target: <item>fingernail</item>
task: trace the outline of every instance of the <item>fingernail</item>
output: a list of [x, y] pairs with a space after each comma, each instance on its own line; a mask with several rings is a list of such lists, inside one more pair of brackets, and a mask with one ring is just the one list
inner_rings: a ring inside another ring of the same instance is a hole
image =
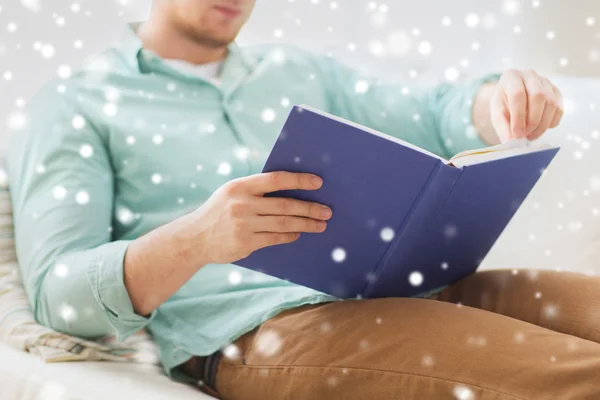
[[332, 214], [332, 210], [328, 207], [323, 206], [321, 210], [321, 214], [320, 212], [322, 218], [329, 218]]
[[322, 180], [321, 178], [316, 176], [312, 176], [311, 178], [311, 182], [316, 186], [318, 187], [322, 185]]
[[317, 226], [319, 230], [323, 231], [325, 230], [327, 225], [326, 222], [320, 221], [318, 223], [317, 221]]
[[521, 129], [519, 128], [515, 128], [513, 132], [513, 133], [516, 138], [520, 138], [524, 136], [525, 136], [525, 132]]

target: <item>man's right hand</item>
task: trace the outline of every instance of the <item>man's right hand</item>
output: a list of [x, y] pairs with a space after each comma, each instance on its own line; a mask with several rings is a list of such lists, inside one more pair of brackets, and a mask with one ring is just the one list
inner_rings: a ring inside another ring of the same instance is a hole
[[262, 197], [266, 193], [291, 189], [316, 190], [323, 184], [320, 178], [312, 174], [281, 172], [271, 172], [232, 180], [221, 187], [199, 208], [149, 232], [133, 241], [128, 247], [124, 260], [124, 281], [135, 312], [144, 316], [148, 315], [176, 292], [202, 267], [211, 263], [225, 264], [236, 261], [263, 247], [296, 241], [301, 232], [323, 232], [326, 227], [326, 222], [331, 216], [331, 210], [320, 204], [285, 198]]
[[318, 233], [324, 231], [332, 212], [329, 207], [316, 203], [287, 198], [262, 197], [267, 193], [283, 190], [316, 190], [322, 186], [322, 178], [312, 174], [279, 171], [258, 174], [232, 180], [221, 187], [199, 208], [185, 217], [188, 221], [185, 237], [190, 238], [200, 252], [193, 256], [204, 263], [230, 263], [246, 257], [256, 250], [269, 246], [293, 242], [298, 239], [302, 232]]

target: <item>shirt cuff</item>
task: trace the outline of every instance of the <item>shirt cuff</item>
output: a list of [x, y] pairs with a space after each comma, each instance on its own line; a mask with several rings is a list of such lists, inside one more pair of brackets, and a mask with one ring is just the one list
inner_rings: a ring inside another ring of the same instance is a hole
[[92, 262], [88, 271], [88, 278], [95, 296], [105, 311], [109, 321], [116, 333], [117, 341], [122, 341], [145, 327], [156, 316], [156, 309], [146, 318], [135, 313], [132, 303], [124, 283], [124, 256], [131, 241], [115, 241], [105, 244], [101, 257]]
[[496, 73], [486, 75], [471, 81], [462, 88], [463, 96], [456, 96], [454, 101], [461, 102], [453, 107], [447, 107], [455, 114], [449, 118], [449, 124], [446, 137], [443, 137], [444, 144], [450, 153], [449, 156], [451, 157], [460, 152], [473, 149], [489, 147], [489, 145], [482, 140], [474, 126], [472, 109], [475, 98], [481, 86], [486, 83], [499, 81], [501, 75]]

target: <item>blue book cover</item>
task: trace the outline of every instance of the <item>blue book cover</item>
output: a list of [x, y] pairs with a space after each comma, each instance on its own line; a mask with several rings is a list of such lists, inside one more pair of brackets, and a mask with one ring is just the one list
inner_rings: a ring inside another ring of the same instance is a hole
[[235, 264], [299, 284], [341, 298], [409, 297], [450, 284], [474, 272], [558, 151], [558, 148], [525, 148], [461, 153], [449, 161], [403, 141], [317, 110], [302, 106], [294, 106], [263, 168], [263, 172], [282, 171], [315, 173], [323, 178], [323, 186], [317, 191], [292, 190], [269, 193], [268, 197], [286, 197], [321, 203], [332, 208], [333, 214], [324, 233], [303, 233], [296, 242], [259, 249]]

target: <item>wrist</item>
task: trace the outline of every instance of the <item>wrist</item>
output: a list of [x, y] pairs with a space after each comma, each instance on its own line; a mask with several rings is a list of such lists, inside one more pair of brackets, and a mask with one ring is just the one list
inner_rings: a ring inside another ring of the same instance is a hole
[[202, 232], [198, 232], [198, 222], [188, 214], [164, 226], [166, 239], [169, 243], [169, 247], [172, 251], [172, 257], [181, 265], [186, 268], [199, 270], [204, 265], [212, 263], [206, 244], [207, 243]]

